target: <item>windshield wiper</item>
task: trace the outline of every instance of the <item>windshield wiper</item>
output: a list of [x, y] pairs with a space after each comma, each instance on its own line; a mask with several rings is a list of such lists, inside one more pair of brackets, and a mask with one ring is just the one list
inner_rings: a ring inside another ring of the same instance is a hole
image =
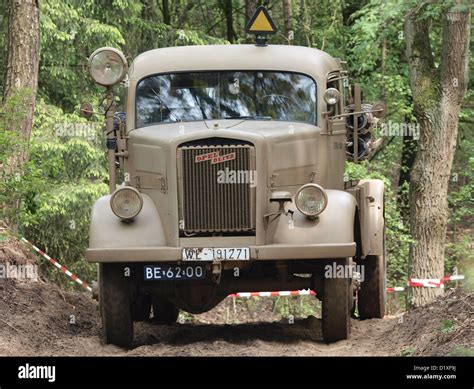
[[270, 116], [260, 116], [254, 115], [256, 116], [245, 115], [241, 115], [243, 116], [232, 116], [224, 117], [224, 119], [239, 119], [258, 120], [272, 120], [272, 117]]

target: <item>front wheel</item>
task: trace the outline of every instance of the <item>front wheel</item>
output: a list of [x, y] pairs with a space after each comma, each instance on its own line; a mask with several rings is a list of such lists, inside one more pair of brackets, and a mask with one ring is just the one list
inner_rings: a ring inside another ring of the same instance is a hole
[[383, 255], [379, 255], [367, 256], [361, 263], [364, 267], [365, 279], [361, 282], [361, 287], [358, 293], [358, 309], [360, 318], [362, 319], [383, 318], [385, 314], [386, 298], [386, 282], [387, 260], [388, 259], [386, 241], [386, 230], [384, 226], [383, 233], [383, 247], [382, 249]]
[[[350, 329], [350, 314], [353, 300], [352, 295], [351, 278], [338, 278], [336, 274], [329, 275], [324, 273], [323, 277], [322, 316], [322, 332], [323, 340], [328, 343], [346, 339], [349, 337]], [[334, 262], [336, 266], [342, 265], [349, 266], [349, 260], [339, 260]]]
[[99, 280], [100, 284], [99, 291], [99, 300], [102, 323], [102, 335], [103, 341], [107, 344], [114, 344], [121, 347], [128, 348], [132, 347], [133, 337], [133, 328], [131, 302], [130, 290], [128, 281], [123, 272], [123, 266], [112, 264], [100, 264], [99, 271]]
[[365, 279], [361, 284], [361, 288], [358, 293], [358, 309], [360, 318], [362, 319], [383, 318], [385, 313], [386, 291], [386, 280], [385, 260], [384, 256], [367, 256], [362, 263], [365, 268]]

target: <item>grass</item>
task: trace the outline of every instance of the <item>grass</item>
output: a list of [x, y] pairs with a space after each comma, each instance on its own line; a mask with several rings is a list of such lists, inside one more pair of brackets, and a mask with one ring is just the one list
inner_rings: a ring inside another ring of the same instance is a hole
[[441, 332], [444, 334], [448, 334], [455, 330], [455, 325], [453, 321], [449, 319], [444, 319], [446, 320], [442, 320], [441, 325]]
[[414, 348], [408, 348], [404, 350], [403, 350], [401, 354], [401, 356], [408, 357], [413, 356], [416, 351], [416, 349]]

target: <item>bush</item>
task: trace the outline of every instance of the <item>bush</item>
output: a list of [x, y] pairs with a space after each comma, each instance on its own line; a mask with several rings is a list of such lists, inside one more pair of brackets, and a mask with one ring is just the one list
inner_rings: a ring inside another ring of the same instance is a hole
[[[22, 200], [20, 212], [20, 231], [29, 240], [66, 266], [69, 270], [88, 281], [95, 279], [96, 266], [85, 262], [84, 255], [87, 247], [91, 207], [98, 198], [108, 193], [105, 150], [102, 146], [100, 128], [93, 125], [87, 128], [97, 129], [97, 132], [84, 132], [84, 119], [72, 114], [64, 114], [59, 108], [49, 106], [40, 100], [37, 108], [32, 136], [29, 161], [26, 165], [20, 188]], [[44, 264], [42, 268], [51, 279], [66, 286], [74, 283], [48, 264]]]

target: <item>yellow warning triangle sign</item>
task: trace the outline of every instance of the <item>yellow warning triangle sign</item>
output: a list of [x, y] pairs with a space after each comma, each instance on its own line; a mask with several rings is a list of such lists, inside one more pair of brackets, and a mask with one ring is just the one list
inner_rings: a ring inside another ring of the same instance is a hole
[[247, 25], [246, 30], [247, 33], [262, 34], [272, 34], [276, 33], [277, 29], [272, 19], [267, 10], [264, 6], [259, 6], [256, 10], [254, 14]]
[[249, 31], [266, 31], [270, 32], [274, 30], [273, 29], [269, 21], [266, 17], [264, 13], [265, 12], [260, 12], [253, 23], [250, 27]]

